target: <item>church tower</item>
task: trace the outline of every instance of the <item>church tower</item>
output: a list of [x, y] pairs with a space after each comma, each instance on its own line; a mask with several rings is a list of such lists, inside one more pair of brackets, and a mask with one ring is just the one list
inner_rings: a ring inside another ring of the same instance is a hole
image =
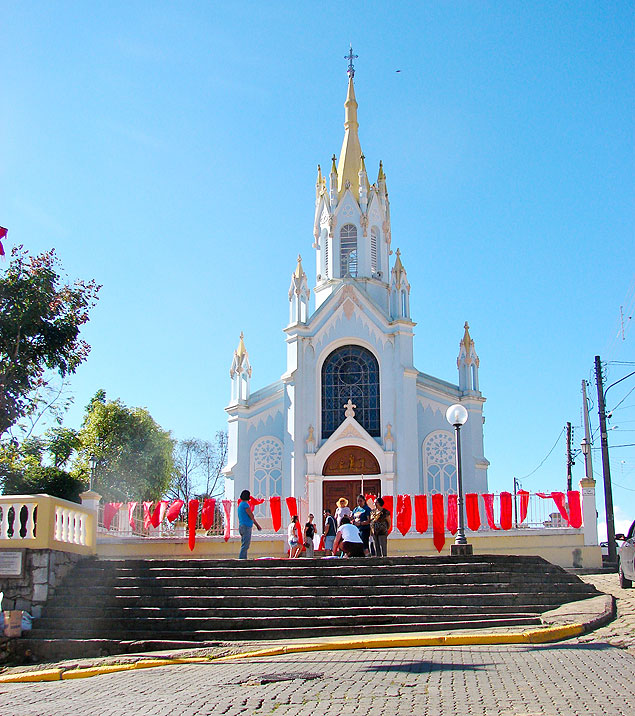
[[358, 133], [357, 102], [355, 98], [353, 56], [352, 49], [349, 54], [348, 87], [345, 105], [344, 137], [338, 162], [333, 154], [328, 188], [318, 166], [314, 227], [314, 247], [316, 251], [316, 284], [315, 288], [316, 310], [336, 290], [346, 278], [352, 278], [386, 314], [389, 309], [390, 278], [389, 262], [391, 237], [389, 204], [385, 176], [381, 161], [376, 182], [370, 185]]

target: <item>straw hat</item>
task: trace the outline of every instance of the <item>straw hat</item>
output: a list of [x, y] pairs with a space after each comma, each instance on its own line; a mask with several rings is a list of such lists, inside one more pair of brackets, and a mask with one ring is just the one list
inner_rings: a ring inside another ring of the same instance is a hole
[[341, 497], [337, 502], [337, 503], [340, 507], [344, 507], [348, 505], [348, 501], [345, 497]]

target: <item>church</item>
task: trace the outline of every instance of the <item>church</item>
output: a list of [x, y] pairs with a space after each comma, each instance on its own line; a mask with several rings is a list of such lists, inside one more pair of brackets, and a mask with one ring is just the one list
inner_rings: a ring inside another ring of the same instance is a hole
[[459, 345], [457, 385], [421, 372], [413, 365], [414, 322], [410, 312], [410, 286], [400, 248], [394, 251], [386, 177], [381, 161], [375, 182], [371, 184], [360, 144], [351, 50], [349, 60], [343, 143], [338, 160], [334, 154], [327, 180], [318, 165], [312, 247], [315, 251], [315, 281], [312, 288], [299, 255], [289, 287], [289, 323], [285, 328], [288, 365], [277, 382], [252, 392], [250, 386], [252, 370], [242, 333], [230, 367], [231, 399], [228, 408], [228, 461], [224, 470], [226, 498], [235, 501], [243, 488], [267, 502], [255, 509], [256, 517], [266, 517], [269, 496], [295, 497], [319, 522], [324, 507], [334, 511], [338, 498], [345, 497], [352, 503], [359, 492], [379, 495], [456, 493], [455, 432], [445, 419], [446, 408], [459, 402], [468, 410], [468, 420], [461, 430], [462, 475], [465, 492], [487, 493], [487, 462], [483, 450], [483, 403], [478, 380], [479, 361], [467, 322]]

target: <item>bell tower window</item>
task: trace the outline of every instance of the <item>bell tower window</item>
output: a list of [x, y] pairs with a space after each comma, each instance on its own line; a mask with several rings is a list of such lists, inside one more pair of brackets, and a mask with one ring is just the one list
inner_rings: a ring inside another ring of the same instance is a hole
[[378, 240], [378, 231], [376, 227], [372, 227], [370, 234], [370, 249], [371, 271], [374, 275], [378, 270], [377, 252]]
[[340, 231], [340, 276], [344, 278], [347, 274], [355, 278], [357, 275], [358, 262], [357, 247], [357, 227], [353, 224], [345, 224]]

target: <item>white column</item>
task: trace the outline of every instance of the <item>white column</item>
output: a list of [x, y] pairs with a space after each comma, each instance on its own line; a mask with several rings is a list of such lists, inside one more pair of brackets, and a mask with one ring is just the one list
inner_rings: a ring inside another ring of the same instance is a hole
[[584, 537], [584, 545], [598, 545], [597, 514], [595, 491], [595, 479], [584, 478], [579, 482], [582, 499], [583, 525]]

